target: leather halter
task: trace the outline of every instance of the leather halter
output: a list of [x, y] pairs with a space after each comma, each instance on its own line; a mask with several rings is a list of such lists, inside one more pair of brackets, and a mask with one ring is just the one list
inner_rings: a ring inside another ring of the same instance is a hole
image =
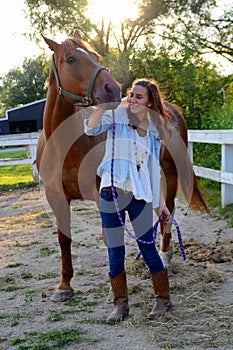
[[54, 58], [54, 54], [53, 53], [52, 60], [52, 66], [56, 80], [58, 87], [60, 96], [66, 96], [72, 98], [81, 102], [83, 102], [83, 106], [81, 103], [81, 105], [79, 104], [80, 107], [87, 107], [93, 105], [92, 94], [93, 85], [98, 72], [103, 69], [105, 69], [106, 68], [102, 66], [98, 66], [94, 71], [91, 77], [87, 93], [87, 96], [83, 97], [66, 91], [62, 89], [59, 78]]

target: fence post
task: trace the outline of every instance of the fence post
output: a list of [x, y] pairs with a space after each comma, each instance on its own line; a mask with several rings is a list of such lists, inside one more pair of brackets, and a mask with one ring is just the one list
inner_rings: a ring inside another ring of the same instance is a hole
[[193, 163], [193, 142], [188, 142], [188, 150], [191, 162]]
[[[222, 171], [231, 172], [233, 172], [233, 145], [229, 144], [222, 144]], [[222, 207], [224, 207], [229, 204], [233, 203], [233, 185], [229, 184], [222, 183], [221, 186], [221, 195]]]
[[36, 165], [36, 148], [37, 148], [36, 144], [34, 145], [30, 145], [29, 148], [30, 155], [32, 162], [31, 168], [32, 172], [32, 175], [35, 183], [38, 184], [39, 184], [40, 181], [38, 171]]

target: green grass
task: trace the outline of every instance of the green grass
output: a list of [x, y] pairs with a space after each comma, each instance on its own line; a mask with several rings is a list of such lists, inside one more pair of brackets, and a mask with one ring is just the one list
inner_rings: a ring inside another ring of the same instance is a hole
[[48, 279], [56, 278], [57, 276], [57, 274], [55, 273], [49, 272], [45, 274], [40, 274], [37, 276], [37, 280], [41, 280]]
[[35, 185], [31, 172], [31, 165], [27, 164], [26, 165], [8, 166], [6, 166], [0, 167], [0, 191], [3, 190], [1, 191], [12, 189], [16, 189], [35, 186]]
[[44, 247], [40, 248], [40, 253], [39, 255], [40, 257], [52, 255], [52, 254], [56, 253], [56, 251], [47, 247]]
[[[18, 189], [20, 188], [31, 187], [35, 186], [31, 172], [31, 164], [24, 164], [26, 165], [4, 166], [0, 166], [0, 190]], [[9, 152], [0, 152], [0, 159], [4, 159], [9, 158], [13, 160], [20, 160], [28, 158], [28, 153], [26, 149], [21, 151]]]
[[6, 266], [8, 268], [13, 268], [18, 267], [23, 265], [23, 263], [19, 262], [15, 262], [17, 263], [11, 263]]
[[221, 188], [220, 184], [214, 181], [206, 179], [201, 179], [200, 178], [199, 183], [200, 190], [208, 206], [207, 207], [220, 209], [221, 207]]
[[17, 338], [9, 340], [10, 344], [14, 346], [18, 346], [17, 349], [24, 350], [38, 350], [61, 349], [72, 343], [77, 350], [78, 346], [77, 343], [82, 343], [84, 342], [90, 344], [95, 344], [104, 338], [88, 338], [84, 336], [84, 332], [78, 328], [74, 329], [64, 328], [60, 330], [51, 330], [46, 333], [42, 333], [34, 332], [29, 333], [23, 338]]
[[25, 150], [20, 151], [14, 152], [15, 151], [7, 152], [3, 152], [5, 153], [0, 152], [0, 158], [2, 159], [11, 158], [13, 160], [17, 159], [18, 160], [24, 159], [28, 158], [28, 152]]
[[201, 179], [199, 182], [201, 192], [213, 217], [215, 217], [220, 220], [222, 219], [226, 220], [227, 224], [231, 229], [233, 226], [233, 218], [232, 214], [233, 210], [233, 204], [228, 205], [222, 209], [221, 204], [221, 185], [213, 181], [204, 179]]

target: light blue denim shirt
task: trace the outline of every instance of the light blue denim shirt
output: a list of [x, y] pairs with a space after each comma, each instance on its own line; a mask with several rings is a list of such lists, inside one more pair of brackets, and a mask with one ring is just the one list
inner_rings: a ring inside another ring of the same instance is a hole
[[[119, 179], [124, 182], [127, 178], [129, 174], [130, 152], [130, 143], [131, 141], [129, 121], [127, 113], [126, 107], [120, 106], [114, 111], [115, 117], [115, 133], [114, 156], [114, 175]], [[160, 169], [159, 158], [161, 142], [160, 143], [158, 131], [154, 124], [148, 119], [148, 134], [150, 141], [150, 153], [148, 161], [148, 168], [150, 176], [150, 184], [152, 192], [153, 202], [152, 200], [153, 208], [157, 208], [159, 206], [160, 192]], [[100, 124], [93, 128], [88, 127], [88, 119], [84, 119], [84, 131], [87, 136], [95, 136], [100, 134], [107, 130], [107, 137], [106, 141], [105, 154], [97, 170], [97, 175], [101, 177], [104, 170], [111, 172], [112, 152], [112, 141], [113, 135], [112, 130], [113, 118], [112, 111], [106, 111], [101, 118]]]

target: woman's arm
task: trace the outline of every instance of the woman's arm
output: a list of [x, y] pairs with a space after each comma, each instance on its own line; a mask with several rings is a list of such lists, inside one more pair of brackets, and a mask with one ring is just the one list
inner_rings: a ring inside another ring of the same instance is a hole
[[99, 105], [91, 115], [88, 119], [87, 124], [89, 128], [94, 128], [99, 125], [100, 121], [102, 116], [105, 111], [100, 105]]
[[96, 136], [104, 132], [110, 128], [112, 124], [112, 119], [111, 112], [103, 109], [99, 106], [97, 106], [90, 116], [89, 115], [88, 119], [84, 119], [84, 131], [86, 135], [91, 136]]

